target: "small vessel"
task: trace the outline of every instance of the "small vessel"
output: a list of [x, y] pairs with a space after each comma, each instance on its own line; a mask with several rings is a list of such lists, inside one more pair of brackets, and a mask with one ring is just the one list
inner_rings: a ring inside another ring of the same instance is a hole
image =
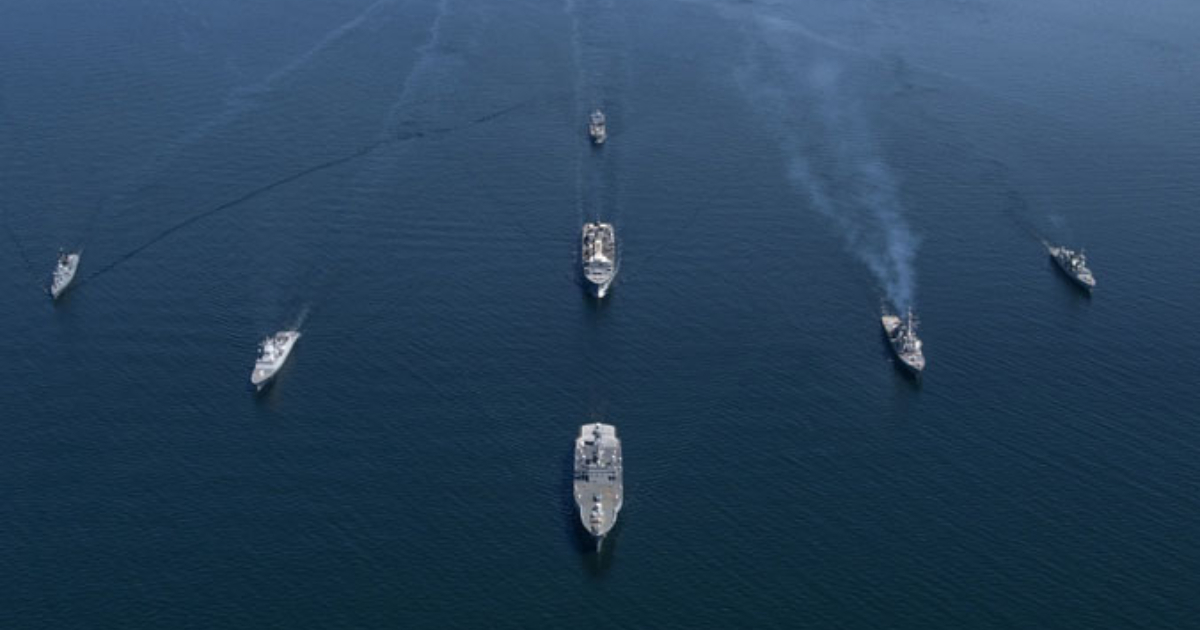
[[300, 331], [286, 330], [266, 338], [260, 345], [258, 358], [251, 376], [251, 383], [260, 391], [271, 381], [286, 362], [295, 343], [301, 336]]
[[599, 551], [605, 537], [614, 526], [623, 503], [623, 470], [621, 446], [614, 426], [600, 423], [582, 425], [575, 446], [573, 491], [582, 525], [593, 538]]
[[606, 126], [606, 120], [604, 115], [598, 108], [590, 114], [589, 123], [589, 135], [592, 141], [596, 145], [600, 145], [604, 143], [607, 137]]
[[80, 260], [81, 252], [65, 253], [67, 252], [60, 252], [55, 270], [54, 270], [49, 292], [53, 300], [57, 300], [72, 282], [76, 274]]
[[884, 314], [881, 318], [881, 322], [894, 354], [908, 370], [918, 375], [922, 372], [926, 364], [922, 349], [922, 343], [916, 334], [916, 323], [911, 309], [909, 308], [906, 319], [890, 314]]
[[1077, 252], [1065, 247], [1046, 245], [1051, 257], [1065, 274], [1077, 284], [1090, 292], [1095, 288], [1096, 282], [1092, 273], [1086, 264], [1086, 258], [1082, 249]]
[[617, 272], [615, 232], [612, 225], [608, 223], [590, 222], [584, 225], [582, 235], [582, 262], [584, 275], [597, 298], [603, 298], [609, 289]]

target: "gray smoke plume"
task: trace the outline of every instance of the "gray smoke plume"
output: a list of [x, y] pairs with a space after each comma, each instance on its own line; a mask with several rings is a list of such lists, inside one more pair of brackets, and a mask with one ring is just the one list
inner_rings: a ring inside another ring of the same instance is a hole
[[840, 69], [831, 63], [813, 63], [797, 71], [798, 50], [783, 41], [791, 32], [760, 21], [763, 30], [738, 77], [744, 92], [774, 127], [787, 163], [787, 177], [794, 187], [808, 198], [808, 205], [832, 221], [849, 251], [865, 263], [894, 307], [905, 310], [914, 304], [916, 284], [913, 264], [918, 242], [905, 220], [897, 181], [869, 127], [860, 102], [847, 92]]

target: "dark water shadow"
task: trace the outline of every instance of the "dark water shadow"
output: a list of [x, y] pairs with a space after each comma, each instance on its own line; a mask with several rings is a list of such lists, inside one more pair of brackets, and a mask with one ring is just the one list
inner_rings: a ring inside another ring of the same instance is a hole
[[257, 405], [270, 407], [274, 399], [275, 380], [273, 379], [261, 387], [256, 387], [248, 378], [245, 383], [245, 388], [252, 396]]
[[578, 283], [588, 306], [588, 313], [598, 314], [603, 312], [608, 309], [615, 298], [615, 282], [609, 288], [604, 298], [597, 297], [594, 292], [593, 285], [585, 279], [580, 279]]
[[574, 452], [572, 448], [564, 450], [560, 460], [558, 492], [560, 521], [564, 527], [563, 531], [572, 547], [578, 554], [586, 554], [594, 551], [594, 546], [589, 535], [583, 529], [579, 522], [578, 512], [573, 496]]
[[589, 577], [596, 579], [602, 578], [611, 570], [615, 563], [619, 538], [618, 534], [622, 526], [623, 521], [619, 520], [605, 537], [598, 550], [590, 536], [584, 532], [581, 526], [576, 527], [579, 535], [587, 538], [587, 552], [580, 555], [580, 566]]
[[49, 288], [45, 287], [41, 287], [43, 293], [53, 309], [57, 310], [66, 308], [72, 300], [73, 292], [70, 290], [75, 287], [69, 287], [56, 298], [51, 295]]

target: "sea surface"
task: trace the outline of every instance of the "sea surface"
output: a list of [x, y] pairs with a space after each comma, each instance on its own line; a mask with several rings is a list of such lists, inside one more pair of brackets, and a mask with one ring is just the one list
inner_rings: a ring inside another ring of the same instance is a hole
[[[1200, 625], [1200, 7], [1194, 0], [787, 0], [0, 0], [0, 628], [1185, 628]], [[617, 529], [597, 555], [583, 538], [570, 495], [571, 444], [583, 422], [613, 422], [624, 442], [626, 499]], [[611, 295], [598, 303], [581, 286], [577, 261], [580, 224], [597, 218], [617, 225], [621, 267]], [[880, 310], [913, 306], [930, 366], [918, 382], [897, 369], [878, 326]], [[289, 325], [304, 333], [276, 384], [259, 396], [247, 389], [258, 341]], [[1042, 240], [1085, 248], [1100, 285], [1089, 298], [1049, 262]], [[44, 293], [59, 248], [84, 250], [78, 279], [56, 305]], [[585, 119], [594, 106], [609, 114], [609, 143], [589, 147]]]

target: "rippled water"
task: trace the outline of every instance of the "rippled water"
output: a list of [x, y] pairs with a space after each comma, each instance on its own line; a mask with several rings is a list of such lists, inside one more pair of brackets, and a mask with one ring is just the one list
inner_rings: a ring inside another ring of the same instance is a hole
[[[1020, 3], [1009, 0], [720, 2], [697, 0], [206, 2], [9, 2], [0, 2], [0, 284], [0, 404], [5, 553], [0, 574], [0, 627], [30, 627], [912, 627], [1189, 627], [1200, 614], [1200, 431], [1197, 427], [1200, 340], [1191, 317], [1200, 309], [1200, 159], [1199, 6], [1179, 0]], [[570, 446], [580, 424], [597, 418], [616, 424], [625, 444], [627, 499], [615, 536], [598, 558], [580, 542], [569, 492]], [[577, 230], [593, 217], [616, 223], [623, 257], [613, 294], [597, 305], [578, 284]], [[919, 384], [894, 369], [877, 322], [881, 303], [914, 303], [931, 365]], [[245, 388], [259, 338], [291, 324], [305, 333], [275, 387], [257, 398]], [[1045, 257], [1040, 238], [1087, 248], [1100, 287], [1091, 299], [1075, 290]], [[77, 285], [54, 307], [41, 293], [59, 246], [85, 250]], [[586, 112], [598, 105], [608, 113], [611, 140], [599, 151], [586, 144]]]

